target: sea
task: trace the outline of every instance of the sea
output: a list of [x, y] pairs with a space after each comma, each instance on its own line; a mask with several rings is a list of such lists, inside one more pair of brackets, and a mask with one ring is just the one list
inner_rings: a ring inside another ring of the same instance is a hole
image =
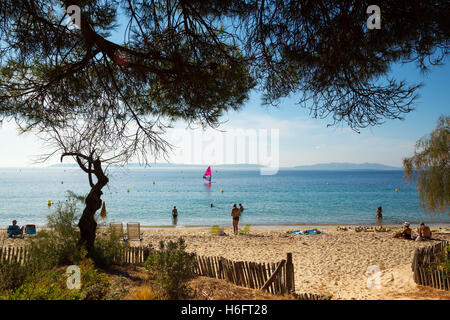
[[[258, 226], [325, 225], [377, 225], [376, 212], [378, 205], [383, 207], [383, 224], [401, 224], [406, 221], [413, 223], [424, 221], [429, 224], [450, 224], [450, 216], [447, 211], [436, 216], [420, 208], [416, 186], [405, 181], [403, 171], [388, 170], [308, 171], [281, 169], [274, 175], [261, 175], [259, 169], [246, 169], [212, 168], [212, 184], [205, 184], [202, 177], [206, 167], [171, 167], [167, 168], [141, 167], [110, 167], [108, 171], [109, 183], [102, 191], [107, 213], [106, 219], [97, 218], [101, 223], [116, 222], [139, 222], [143, 226], [166, 226], [187, 227], [220, 225], [227, 226], [232, 224], [230, 214], [233, 203], [242, 204], [244, 209], [239, 223]], [[67, 198], [67, 189], [83, 196], [89, 192], [88, 176], [77, 167], [49, 167], [45, 168], [0, 168], [0, 227], [7, 227], [15, 218], [19, 225], [32, 224], [45, 227], [49, 215], [54, 213], [58, 202], [64, 202]], [[178, 219], [173, 221], [171, 211], [175, 205], [178, 211]], [[79, 203], [80, 214], [84, 204]], [[49, 199], [53, 205], [48, 205]]]

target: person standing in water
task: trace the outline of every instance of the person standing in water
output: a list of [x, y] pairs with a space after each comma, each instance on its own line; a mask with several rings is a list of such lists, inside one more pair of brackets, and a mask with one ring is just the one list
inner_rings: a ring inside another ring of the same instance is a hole
[[380, 226], [382, 226], [382, 217], [383, 219], [382, 212], [382, 208], [380, 205], [377, 209], [376, 220], [377, 220], [377, 224]]
[[239, 219], [241, 212], [237, 207], [236, 204], [233, 204], [233, 209], [232, 207], [231, 213], [233, 225], [234, 234], [237, 235], [238, 233], [238, 227]]
[[382, 208], [380, 205], [377, 209], [377, 213], [376, 218], [378, 219], [382, 219]]
[[175, 205], [172, 211], [172, 224], [175, 225], [177, 224], [178, 211], [177, 210]]
[[239, 209], [241, 213], [244, 211], [244, 206], [243, 208], [242, 204], [239, 204]]

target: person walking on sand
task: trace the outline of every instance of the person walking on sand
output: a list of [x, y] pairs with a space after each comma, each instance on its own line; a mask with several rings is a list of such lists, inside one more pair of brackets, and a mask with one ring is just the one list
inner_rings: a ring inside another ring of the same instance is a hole
[[238, 226], [240, 214], [241, 214], [239, 209], [238, 209], [236, 204], [233, 204], [233, 209], [232, 207], [231, 213], [233, 225], [234, 234], [237, 235], [238, 233]]

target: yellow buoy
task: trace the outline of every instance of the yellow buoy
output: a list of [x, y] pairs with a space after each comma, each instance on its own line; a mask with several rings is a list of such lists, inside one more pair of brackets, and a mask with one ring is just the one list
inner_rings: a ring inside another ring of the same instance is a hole
[[395, 189], [395, 192], [398, 192], [398, 189]]
[[222, 188], [221, 192], [223, 193], [224, 191]]
[[51, 206], [52, 204], [51, 200], [48, 200], [48, 206]]
[[127, 192], [130, 192], [130, 189], [127, 189]]

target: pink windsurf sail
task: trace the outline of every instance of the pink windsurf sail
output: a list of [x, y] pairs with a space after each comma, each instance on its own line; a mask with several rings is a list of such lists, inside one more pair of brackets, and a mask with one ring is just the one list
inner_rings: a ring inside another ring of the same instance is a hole
[[203, 179], [209, 183], [211, 183], [211, 169], [212, 168], [208, 167], [203, 176]]

